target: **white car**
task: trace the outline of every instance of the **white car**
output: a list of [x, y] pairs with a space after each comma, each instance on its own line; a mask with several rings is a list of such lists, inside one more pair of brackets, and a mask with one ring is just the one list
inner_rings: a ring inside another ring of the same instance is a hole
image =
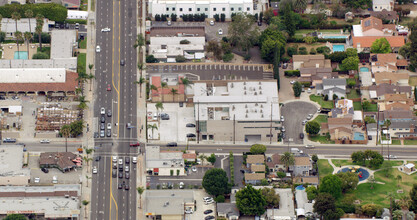
[[311, 93], [312, 92], [311, 88], [308, 88], [307, 93]]
[[188, 207], [185, 211], [186, 214], [193, 214], [193, 209], [190, 207]]
[[119, 159], [119, 163], [118, 161], [119, 164], [123, 164], [123, 159]]
[[49, 143], [51, 142], [47, 139], [44, 139], [39, 142], [43, 144]]
[[98, 44], [96, 47], [96, 52], [100, 52], [101, 50], [100, 46]]
[[302, 123], [302, 125], [305, 125], [307, 122], [307, 120], [303, 120]]
[[40, 178], [39, 177], [35, 177], [37, 178], [34, 178], [34, 183], [39, 183], [40, 182]]
[[280, 118], [281, 122], [284, 122], [284, 116], [281, 116]]
[[137, 157], [132, 157], [132, 163], [135, 164], [137, 163]]
[[117, 162], [117, 156], [112, 156], [112, 162], [115, 163]]
[[316, 147], [313, 145], [306, 145], [305, 148], [309, 149], [314, 148]]
[[296, 81], [295, 80], [291, 80], [290, 83], [290, 84], [294, 84]]
[[218, 32], [219, 35], [223, 35], [223, 33], [222, 29], [219, 29]]
[[192, 170], [193, 172], [197, 172], [197, 168], [194, 166], [193, 165]]
[[171, 21], [167, 21], [167, 25], [170, 26], [172, 25]]
[[105, 28], [104, 28], [100, 31], [105, 32], [110, 32], [111, 30], [111, 29], [107, 27]]
[[212, 26], [214, 26], [214, 21], [212, 19], [210, 22], [211, 27]]
[[182, 182], [179, 183], [179, 188], [182, 189], [184, 188], [184, 183]]
[[107, 129], [109, 129], [110, 131], [111, 127], [111, 123], [108, 123], [107, 125]]
[[101, 115], [105, 115], [105, 108], [103, 106], [100, 111]]
[[214, 203], [214, 200], [212, 199], [210, 200], [208, 200], [204, 202], [205, 204], [206, 205]]
[[397, 156], [393, 155], [389, 155], [385, 158], [390, 159], [397, 159]]
[[98, 170], [97, 172], [97, 168], [98, 167], [94, 166], [92, 172], [93, 174], [97, 174]]
[[210, 197], [203, 197], [203, 201], [212, 200], [214, 198]]

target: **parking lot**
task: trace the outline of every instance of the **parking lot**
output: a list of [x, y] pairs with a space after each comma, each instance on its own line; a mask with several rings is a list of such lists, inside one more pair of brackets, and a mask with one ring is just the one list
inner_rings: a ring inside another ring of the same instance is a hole
[[304, 125], [302, 125], [302, 121], [307, 119], [308, 114], [317, 114], [317, 108], [314, 104], [300, 101], [293, 102], [287, 103], [281, 108], [281, 115], [283, 115], [285, 120], [284, 123], [286, 136], [284, 140], [286, 144], [290, 137], [294, 140], [289, 144], [303, 144], [303, 139], [300, 138], [300, 133], [303, 133]]
[[158, 184], [160, 189], [162, 189], [164, 185], [168, 186], [168, 183], [172, 183], [173, 188], [179, 188], [179, 183], [183, 181], [185, 189], [198, 188], [201, 186], [202, 180], [206, 171], [212, 168], [211, 166], [202, 166], [196, 165], [197, 171], [193, 173], [190, 169], [187, 171], [188, 175], [186, 176], [147, 176], [147, 185], [152, 189], [158, 189]]
[[273, 75], [272, 70], [270, 65], [266, 64], [242, 64], [220, 63], [198, 63], [192, 64], [170, 63], [172, 64], [164, 63], [149, 63], [147, 66], [147, 71], [149, 74], [156, 73], [162, 74], [179, 73], [186, 73], [186, 77], [192, 80], [215, 80], [238, 79], [273, 79]]
[[[31, 185], [51, 185], [53, 177], [56, 176], [58, 181], [58, 184], [80, 184], [82, 176], [82, 169], [78, 169], [64, 173], [63, 173], [59, 170], [55, 168], [48, 168], [49, 172], [45, 173], [40, 169], [39, 164], [39, 153], [30, 153], [28, 167], [32, 168], [31, 169]], [[40, 182], [38, 183], [34, 183], [34, 178], [40, 178]], [[91, 176], [91, 172], [87, 175]]]
[[[203, 190], [194, 190], [194, 198], [196, 201], [196, 209], [193, 214], [185, 214], [186, 219], [189, 217], [188, 219], [192, 220], [197, 219], [203, 220], [205, 217], [211, 215], [216, 216], [216, 204], [215, 202], [207, 205], [205, 203], [204, 205], [203, 198], [206, 197], [211, 197]], [[212, 210], [213, 212], [209, 214], [204, 214], [204, 210], [205, 212], [207, 210]]]

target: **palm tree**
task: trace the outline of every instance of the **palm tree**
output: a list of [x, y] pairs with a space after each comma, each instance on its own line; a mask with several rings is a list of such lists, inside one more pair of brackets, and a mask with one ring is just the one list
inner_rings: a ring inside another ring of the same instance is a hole
[[172, 88], [170, 92], [171, 94], [172, 92], [173, 98], [173, 103], [174, 101], [175, 94], [178, 94], [178, 90], [177, 90], [173, 88]]
[[78, 94], [82, 93], [82, 89], [79, 87], [78, 86], [75, 90], [75, 92], [78, 96]]
[[32, 34], [29, 32], [25, 32], [24, 35], [24, 37], [27, 43], [27, 47], [28, 57], [30, 57], [29, 50], [29, 44], [31, 37], [32, 39]]
[[158, 90], [158, 86], [157, 88], [156, 86], [152, 84], [151, 86], [150, 84], [150, 89], [155, 91], [157, 94]]
[[296, 11], [301, 13], [306, 9], [307, 5], [307, 0], [294, 0], [293, 2], [294, 8]]
[[140, 88], [140, 99], [142, 96], [142, 84], [146, 82], [145, 78], [141, 77], [140, 76], [139, 81], [136, 81], [133, 83], [138, 84], [139, 84]]
[[398, 185], [396, 186], [400, 187], [400, 183], [402, 179], [402, 177], [399, 173], [396, 177], [396, 179], [398, 183]]
[[21, 41], [23, 37], [22, 38], [22, 33], [20, 31], [16, 31], [15, 34], [16, 39], [17, 43], [18, 53], [18, 59], [20, 59], [20, 54], [19, 41]]
[[189, 79], [185, 77], [186, 78], [180, 78], [180, 80], [179, 84], [182, 84], [184, 87], [184, 101], [186, 101], [186, 91], [187, 87], [190, 87], [192, 83]]
[[[90, 178], [87, 174], [86, 176], [87, 182], [86, 186], [88, 187], [88, 183], [89, 181], [88, 180], [93, 178], [91, 176]], [[92, 159], [91, 157], [90, 159]]]
[[281, 157], [281, 162], [283, 162], [287, 169], [287, 172], [289, 172], [289, 167], [295, 163], [294, 155], [289, 152], [285, 152]]
[[88, 77], [89, 76], [85, 73], [78, 73], [78, 76], [76, 80], [78, 80], [80, 85], [80, 88], [82, 88], [81, 93], [83, 96], [83, 86], [86, 81]]
[[80, 108], [82, 110], [86, 109], [88, 107], [86, 103], [90, 101], [86, 100], [86, 97], [84, 96], [80, 96], [79, 98], [79, 102], [80, 102], [78, 106], [78, 108]]
[[92, 83], [92, 79], [96, 78], [95, 77], [92, 73], [92, 69], [94, 66], [94, 64], [89, 64], [88, 66], [90, 70], [90, 74], [88, 76], [87, 74], [87, 79], [91, 80], [90, 81], [90, 90], [91, 92]]
[[199, 155], [198, 157], [201, 161], [202, 165], [206, 159], [207, 161], [207, 156], [206, 156], [203, 154]]
[[71, 129], [70, 125], [66, 124], [67, 125], [63, 125], [60, 130], [61, 133], [64, 138], [65, 136], [65, 144], [66, 152], [68, 152], [67, 147], [67, 139], [70, 135]]
[[89, 203], [89, 201], [85, 200], [83, 200], [82, 203], [84, 205], [85, 209], [85, 218], [87, 218], [87, 206]]
[[145, 64], [141, 63], [140, 63], [137, 65], [139, 70], [140, 70], [140, 75], [142, 78], [142, 71], [146, 69], [146, 68]]
[[398, 203], [401, 208], [401, 209], [403, 213], [403, 218], [404, 220], [407, 219], [406, 216], [410, 206], [411, 200], [409, 196], [404, 195], [402, 196], [401, 196]]
[[42, 42], [41, 40], [42, 28], [44, 24], [44, 16], [40, 14], [39, 13], [36, 17], [36, 22], [35, 33], [39, 34], [38, 35], [38, 38], [40, 47], [40, 51], [42, 51]]
[[15, 20], [16, 33], [18, 30], [17, 25], [17, 21], [21, 19], [21, 17], [20, 13], [16, 12], [14, 12], [11, 14], [11, 18], [14, 20]]
[[[85, 156], [83, 157], [84, 161], [88, 162], [87, 163], [87, 166], [89, 166], [89, 161], [92, 161], [94, 159], [87, 156]], [[89, 170], [90, 169], [87, 169], [87, 173]]]
[[154, 129], [157, 129], [158, 131], [158, 128], [156, 124], [148, 124], [147, 127], [147, 129], [151, 129], [152, 135], [152, 139], [154, 139]]
[[386, 197], [388, 200], [389, 198], [390, 204], [390, 210], [389, 208], [390, 214], [390, 219], [394, 218], [393, 217], [393, 207], [395, 199], [395, 195], [391, 192], [389, 192]]
[[168, 88], [168, 86], [166, 82], [161, 82], [161, 87], [159, 88], [161, 88], [162, 102], [164, 102], [164, 94], [163, 90], [164, 88]]
[[145, 43], [145, 40], [142, 34], [138, 34], [137, 37], [136, 41], [135, 39], [135, 44], [132, 46], [136, 49], [138, 46], [140, 51], [141, 51], [142, 47]]
[[25, 11], [25, 15], [27, 19], [28, 17], [29, 23], [29, 31], [31, 34], [32, 30], [31, 27], [31, 23], [30, 21], [34, 14], [32, 10], [29, 9]]
[[403, 214], [401, 210], [395, 210], [392, 214], [391, 220], [392, 219], [397, 219], [395, 220], [402, 219]]
[[142, 209], [141, 204], [141, 196], [145, 190], [145, 188], [143, 187], [137, 187], [137, 192], [139, 193], [140, 197], [140, 206]]

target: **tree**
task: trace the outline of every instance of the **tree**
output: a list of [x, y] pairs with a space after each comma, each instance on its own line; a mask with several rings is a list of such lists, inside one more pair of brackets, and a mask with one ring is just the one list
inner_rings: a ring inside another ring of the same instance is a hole
[[145, 78], [141, 77], [140, 76], [139, 81], [135, 81], [134, 83], [139, 85], [140, 89], [139, 87], [140, 93], [140, 98], [142, 98], [142, 86], [145, 82], [146, 84], [146, 82]]
[[[290, 37], [294, 36], [296, 28], [295, 22], [293, 14], [294, 13], [291, 8], [291, 4], [290, 3], [286, 3], [284, 7], [284, 12], [283, 19], [285, 24], [286, 30]], [[302, 0], [305, 1], [307, 0]]]
[[410, 191], [409, 195], [411, 199], [410, 204], [410, 211], [417, 212], [417, 184], [415, 183], [414, 182], [412, 189]]
[[279, 207], [280, 198], [279, 194], [277, 194], [273, 188], [263, 188], [262, 187], [261, 192], [266, 201], [266, 203], [268, 208], [272, 208]]
[[351, 70], [358, 70], [359, 60], [359, 58], [357, 57], [348, 57], [342, 61], [342, 64], [341, 69], [346, 71]]
[[250, 152], [253, 154], [264, 154], [266, 150], [266, 146], [261, 144], [253, 144], [250, 149]]
[[314, 210], [314, 212], [318, 213], [319, 215], [323, 217], [327, 210], [335, 211], [336, 208], [335, 203], [335, 198], [329, 194], [327, 193], [319, 193], [315, 199], [315, 202], [313, 206]]
[[64, 138], [65, 136], [65, 144], [66, 152], [68, 152], [67, 145], [67, 139], [70, 135], [71, 131], [71, 129], [70, 125], [66, 124], [67, 125], [63, 125], [60, 130], [61, 133]]
[[280, 171], [279, 170], [276, 174], [278, 178], [282, 178], [286, 177], [286, 174], [284, 172]]
[[239, 48], [243, 51], [246, 51], [247, 55], [249, 53], [249, 49], [255, 44], [259, 36], [259, 31], [258, 27], [253, 25], [255, 21], [253, 17], [242, 13], [238, 13], [233, 17], [233, 21], [229, 25], [228, 32], [230, 39], [231, 43]]
[[314, 186], [310, 186], [306, 188], [307, 197], [309, 201], [310, 201], [314, 200], [317, 196], [318, 195], [318, 191], [316, 187]]
[[281, 157], [281, 161], [285, 166], [287, 170], [288, 173], [289, 171], [289, 167], [292, 165], [294, 165], [295, 161], [294, 155], [289, 152], [284, 152], [284, 153]]
[[18, 30], [17, 25], [17, 21], [21, 19], [21, 17], [20, 13], [19, 13], [15, 11], [15, 12], [12, 13], [11, 16], [12, 19], [15, 20], [15, 29], [16, 27], [15, 32], [19, 31]]
[[358, 57], [358, 53], [356, 48], [348, 48], [347, 47], [346, 52], [347, 57]]
[[391, 162], [385, 161], [384, 161], [381, 168], [382, 172], [383, 172], [385, 177], [389, 177], [392, 172], [392, 167], [390, 163]]
[[[156, 109], [157, 109], [158, 114], [159, 116], [159, 112], [164, 109], [163, 104], [162, 102], [158, 102], [155, 104]], [[158, 116], [158, 124], [159, 122], [160, 116], [159, 118]]]
[[365, 156], [363, 151], [359, 151], [352, 153], [351, 158], [354, 163], [364, 165], [366, 160]]
[[381, 39], [377, 39], [372, 43], [371, 48], [371, 53], [391, 53], [391, 47], [387, 39], [385, 38], [379, 38]]
[[313, 162], [316, 163], [317, 163], [318, 159], [318, 158], [317, 154], [313, 154], [312, 157]]
[[298, 81], [294, 83], [293, 86], [294, 96], [296, 97], [300, 97], [302, 90], [302, 88], [301, 83], [299, 83]]
[[402, 195], [399, 200], [398, 204], [399, 204], [403, 213], [403, 219], [407, 219], [407, 215], [406, 217], [408, 210], [409, 212], [409, 208], [411, 203], [411, 199], [406, 195]]
[[91, 80], [90, 81], [90, 90], [91, 92], [92, 83], [92, 79], [96, 78], [95, 77], [92, 72], [92, 70], [94, 66], [94, 64], [89, 64], [88, 67], [90, 71], [89, 75], [87, 75], [87, 79]]
[[148, 124], [147, 127], [147, 129], [151, 129], [152, 135], [153, 140], [154, 138], [154, 131], [155, 129], [158, 130], [158, 128], [156, 124]]
[[32, 59], [49, 59], [49, 57], [46, 53], [40, 52], [37, 53], [32, 56]]
[[179, 55], [175, 57], [175, 59], [177, 63], [181, 63], [186, 61], [186, 58], [183, 56]]
[[159, 61], [152, 55], [147, 55], [146, 58], [146, 63], [156, 63]]
[[184, 87], [184, 101], [186, 101], [186, 93], [187, 87], [191, 87], [192, 81], [190, 80], [186, 77], [182, 77], [178, 83], [179, 85], [183, 85]]
[[71, 135], [72, 137], [76, 137], [80, 135], [81, 134], [82, 134], [84, 126], [84, 122], [81, 118], [80, 120], [75, 121], [70, 124], [71, 131]]
[[328, 193], [334, 197], [336, 199], [341, 197], [342, 195], [342, 183], [341, 179], [337, 176], [332, 174], [332, 175], [325, 176], [322, 180], [320, 184], [319, 191], [322, 193]]
[[329, 59], [333, 62], [343, 63], [342, 62], [343, 60], [347, 58], [347, 53], [345, 52], [335, 52], [329, 55]]
[[223, 22], [225, 21], [225, 17], [226, 17], [224, 13], [221, 13], [220, 16], [220, 21]]
[[374, 187], [375, 182], [376, 184], [376, 178], [375, 180], [374, 175], [370, 175], [369, 179], [368, 177], [368, 181], [370, 184], [370, 189], [373, 189]]
[[400, 187], [400, 182], [402, 181], [402, 177], [399, 173], [396, 177], [396, 179], [398, 183], [398, 185], [396, 186]]
[[265, 197], [262, 195], [261, 190], [258, 190], [254, 188], [250, 185], [248, 185], [244, 188], [239, 190], [236, 194], [236, 205], [240, 212], [241, 212], [245, 215], [257, 215], [259, 216], [265, 213], [265, 207], [267, 204]]
[[142, 46], [146, 45], [145, 44], [145, 39], [143, 35], [142, 34], [138, 34], [134, 44], [133, 46], [135, 49], [139, 47], [139, 51], [143, 50], [142, 49]]
[[399, 54], [405, 58], [405, 59], [409, 59], [411, 55], [412, 51], [411, 43], [409, 42], [408, 42], [402, 46], [399, 50]]
[[175, 22], [176, 20], [177, 22], [177, 15], [172, 13], [171, 16], [171, 21]]
[[9, 214], [11, 215], [7, 215], [4, 219], [5, 220], [27, 220], [27, 219], [24, 215], [20, 214]]
[[357, 186], [359, 181], [358, 175], [356, 173], [344, 172], [339, 172], [341, 173], [337, 173], [336, 176], [339, 177], [342, 183], [341, 188], [343, 193], [345, 193], [353, 190], [356, 189]]
[[307, 0], [294, 0], [293, 5], [294, 5], [294, 9], [298, 12], [301, 13], [307, 8]]
[[29, 32], [25, 32], [24, 34], [24, 38], [27, 43], [27, 47], [28, 57], [30, 57], [29, 51], [29, 47], [30, 39], [32, 38], [32, 34]]
[[364, 111], [366, 111], [371, 107], [371, 103], [368, 101], [363, 101], [362, 103], [362, 107]]
[[372, 1], [370, 0], [342, 0], [342, 2], [344, 5], [345, 3], [348, 8], [357, 9], [366, 9], [371, 7], [372, 5]]
[[145, 190], [145, 188], [140, 186], [136, 188], [138, 193], [139, 193], [140, 197], [140, 206], [142, 209], [141, 202], [141, 197], [143, 193]]
[[213, 152], [208, 158], [207, 156], [207, 161], [211, 163], [213, 166], [216, 161], [216, 157]]
[[18, 31], [17, 30], [14, 34], [16, 38], [16, 40], [18, 51], [18, 59], [20, 59], [20, 52], [19, 54], [20, 48], [19, 50], [20, 41], [23, 39], [22, 32]]
[[369, 163], [371, 167], [377, 168], [381, 166], [383, 164], [384, 160], [383, 156], [378, 152], [374, 151], [373, 152], [373, 153], [370, 159]]
[[315, 42], [316, 40], [316, 38], [311, 36], [308, 36], [303, 39], [306, 44], [311, 44]]
[[207, 52], [212, 52], [215, 58], [215, 59], [220, 60], [222, 58], [221, 55], [222, 51], [220, 46], [219, 45], [217, 41], [213, 40], [212, 40], [208, 42], [207, 47]]
[[217, 196], [214, 200], [218, 203], [224, 203], [225, 202], [225, 198], [224, 195], [221, 195]]
[[205, 173], [205, 174], [202, 181], [202, 185], [206, 192], [211, 195], [216, 196], [230, 193], [231, 188], [228, 182], [228, 178], [226, 172], [222, 169], [218, 168], [214, 168], [209, 170]]
[[319, 133], [320, 131], [320, 124], [316, 121], [310, 121], [306, 123], [306, 132], [311, 135], [315, 135]]
[[362, 205], [361, 207], [363, 214], [369, 217], [376, 217], [376, 216], [378, 212], [378, 211], [382, 209], [381, 207], [375, 204], [364, 204], [366, 205]]
[[40, 51], [42, 51], [42, 41], [41, 37], [42, 33], [42, 29], [44, 24], [44, 16], [40, 14], [39, 13], [36, 17], [36, 23], [35, 32], [38, 36]]
[[87, 207], [89, 203], [89, 201], [85, 200], [83, 200], [82, 203], [84, 205], [85, 209], [85, 216], [88, 216], [87, 211]]
[[173, 99], [173, 103], [174, 101], [175, 95], [178, 94], [178, 90], [177, 90], [173, 88], [171, 88], [170, 93], [171, 93], [173, 97], [172, 96]]
[[30, 20], [32, 20], [29, 18], [33, 18], [34, 14], [32, 10], [29, 9], [25, 11], [25, 17], [30, 19], [28, 19], [29, 21], [29, 31], [30, 29], [29, 33], [31, 33], [32, 29], [31, 28], [31, 24]]

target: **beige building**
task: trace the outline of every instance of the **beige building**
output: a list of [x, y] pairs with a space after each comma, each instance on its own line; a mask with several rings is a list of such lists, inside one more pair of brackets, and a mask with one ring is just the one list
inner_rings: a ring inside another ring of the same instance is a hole
[[183, 220], [185, 215], [185, 210], [191, 210], [195, 211], [194, 209], [196, 201], [194, 197], [195, 190], [188, 190], [183, 189], [179, 190], [145, 190], [146, 195], [145, 206], [145, 213], [148, 219], [176, 220]]
[[324, 55], [294, 55], [293, 58], [293, 68], [294, 70], [298, 70], [301, 68], [331, 68], [331, 62], [329, 59], [325, 59]]
[[280, 124], [280, 115], [277, 85], [275, 80], [263, 80], [259, 81], [210, 81], [194, 83], [193, 88], [194, 94], [193, 98], [195, 118], [197, 122], [198, 139], [202, 141], [217, 142], [262, 142], [277, 141]]
[[23, 166], [28, 164], [28, 153], [23, 151], [23, 145], [15, 145], [11, 146], [5, 145], [0, 146], [0, 185], [2, 186], [9, 185], [13, 186], [17, 186], [28, 185], [30, 178], [30, 169]]
[[184, 176], [185, 174], [184, 166], [183, 151], [161, 151], [159, 146], [146, 146], [146, 167], [147, 173], [151, 175], [168, 176]]

